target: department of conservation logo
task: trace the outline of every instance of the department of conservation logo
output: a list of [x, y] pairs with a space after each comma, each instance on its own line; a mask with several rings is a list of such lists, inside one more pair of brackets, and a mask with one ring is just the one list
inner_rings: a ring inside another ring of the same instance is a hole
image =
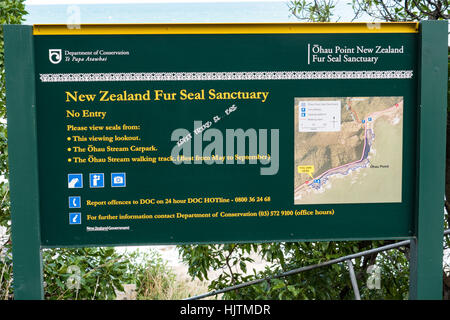
[[62, 50], [60, 49], [49, 49], [49, 61], [53, 64], [57, 64], [61, 62], [62, 58]]

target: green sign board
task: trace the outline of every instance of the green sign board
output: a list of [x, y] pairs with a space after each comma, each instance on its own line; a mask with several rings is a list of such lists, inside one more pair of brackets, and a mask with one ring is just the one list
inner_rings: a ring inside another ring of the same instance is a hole
[[[107, 25], [6, 27], [8, 114], [13, 222], [18, 229], [27, 216], [30, 235], [38, 248], [47, 247], [238, 242], [417, 238], [421, 188], [431, 191], [434, 198], [443, 199], [443, 153], [442, 142], [426, 154], [438, 162], [430, 166], [421, 155], [431, 142], [432, 131], [445, 142], [445, 105], [429, 106], [432, 130], [421, 133], [426, 116], [420, 113], [427, 95], [442, 98], [438, 84], [423, 92], [424, 37], [417, 23], [385, 24], [357, 24]], [[421, 174], [434, 179], [432, 185], [422, 185]], [[441, 30], [443, 24], [435, 23], [428, 26]]]

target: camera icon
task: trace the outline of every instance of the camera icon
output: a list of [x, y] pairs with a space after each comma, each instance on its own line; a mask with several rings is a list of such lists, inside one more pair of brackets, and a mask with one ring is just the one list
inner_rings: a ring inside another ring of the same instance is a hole
[[111, 187], [126, 187], [126, 174], [124, 173], [111, 173]]

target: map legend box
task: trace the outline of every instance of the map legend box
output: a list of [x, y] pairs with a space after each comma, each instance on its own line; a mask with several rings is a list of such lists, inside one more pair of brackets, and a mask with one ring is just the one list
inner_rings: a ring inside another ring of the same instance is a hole
[[341, 101], [337, 100], [332, 101], [301, 101], [299, 104], [300, 113], [299, 122], [299, 132], [338, 132], [341, 128]]

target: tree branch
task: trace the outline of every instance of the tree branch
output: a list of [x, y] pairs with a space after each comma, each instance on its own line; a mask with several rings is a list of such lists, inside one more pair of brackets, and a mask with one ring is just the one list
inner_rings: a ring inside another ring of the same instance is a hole
[[420, 20], [420, 17], [419, 17], [409, 9], [409, 0], [405, 0], [405, 3], [404, 7], [407, 14], [414, 19], [419, 20]]
[[231, 281], [232, 285], [235, 285], [236, 282], [232, 268], [229, 263], [229, 261], [233, 252], [236, 247], [236, 245], [232, 245], [231, 250], [229, 250], [229, 253], [225, 259], [226, 265], [227, 265], [230, 272]]

